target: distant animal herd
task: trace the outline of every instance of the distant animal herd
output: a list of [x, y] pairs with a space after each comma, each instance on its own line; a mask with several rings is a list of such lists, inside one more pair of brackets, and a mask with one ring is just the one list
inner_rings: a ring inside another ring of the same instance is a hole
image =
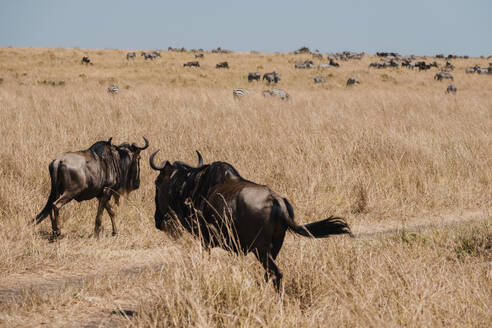
[[[369, 64], [369, 68], [373, 68], [380, 69], [405, 67], [412, 70], [416, 68], [420, 71], [424, 71], [434, 68], [439, 68], [438, 62], [434, 61], [429, 62], [421, 61], [416, 61], [417, 56], [403, 56], [397, 53], [391, 52], [378, 52], [376, 54], [380, 60]], [[327, 56], [328, 63], [320, 62], [317, 66], [318, 69], [323, 69], [331, 67], [341, 67], [337, 60], [345, 61], [352, 60], [361, 60], [365, 54], [348, 51], [339, 53], [331, 54]], [[435, 57], [441, 59], [447, 59], [445, 65], [441, 67], [439, 72], [435, 74], [434, 79], [438, 81], [449, 80], [454, 82], [454, 78], [451, 73], [455, 67], [449, 60], [459, 58], [468, 60], [469, 56], [462, 56], [437, 54]], [[269, 84], [276, 84], [280, 82], [281, 78], [279, 73], [274, 71], [268, 73], [252, 72], [248, 73], [247, 78], [248, 82], [264, 80]], [[487, 68], [481, 67], [477, 65], [464, 69], [467, 74], [488, 74], [492, 75], [492, 61]], [[286, 91], [279, 89], [272, 89], [263, 91], [263, 96], [274, 96], [284, 100], [290, 99]], [[318, 51], [311, 51], [306, 46], [297, 50], [293, 54], [311, 54], [313, 58], [323, 60], [323, 55]], [[312, 69], [316, 67], [313, 60], [304, 60], [306, 61], [294, 63], [294, 69]], [[233, 98], [238, 99], [250, 95], [252, 92], [242, 88], [233, 89]], [[161, 56], [160, 51], [142, 52], [139, 54], [146, 60], [153, 60]], [[200, 63], [198, 60], [184, 62], [183, 67], [196, 68], [200, 68]], [[355, 77], [349, 77], [346, 82], [347, 87], [356, 85], [362, 83]], [[203, 49], [193, 49], [190, 51], [195, 52], [195, 59], [201, 59], [205, 58]], [[228, 60], [216, 64], [216, 69], [230, 69]], [[327, 82], [326, 78], [317, 75], [313, 80], [314, 84], [321, 84]], [[456, 85], [452, 84], [447, 87], [446, 92], [455, 94], [458, 91]], [[137, 56], [137, 52], [128, 52], [126, 56], [127, 61], [135, 60]], [[118, 86], [112, 85], [108, 87], [108, 92], [114, 94], [119, 94]], [[211, 50], [212, 53], [223, 53], [228, 54], [232, 51], [219, 48]], [[82, 64], [93, 65], [93, 63], [86, 55], [81, 60]], [[186, 52], [186, 48], [175, 48], [169, 47], [167, 51]]]

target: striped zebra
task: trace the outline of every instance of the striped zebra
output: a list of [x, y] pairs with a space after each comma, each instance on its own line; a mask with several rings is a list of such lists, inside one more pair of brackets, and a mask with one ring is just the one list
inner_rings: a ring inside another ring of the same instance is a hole
[[143, 56], [145, 60], [149, 59], [152, 60], [157, 57], [155, 54], [151, 53], [141, 52], [141, 56]]
[[118, 87], [114, 85], [110, 85], [107, 90], [108, 90], [108, 93], [115, 94], [119, 94], [119, 89]]
[[234, 98], [237, 99], [241, 98], [242, 97], [246, 96], [250, 94], [250, 91], [247, 90], [242, 88], [235, 88], [237, 89], [233, 89], [232, 93]]
[[135, 59], [136, 57], [136, 52], [130, 52], [126, 54], [126, 58], [127, 60], [131, 59]]
[[267, 90], [263, 91], [263, 95], [264, 97], [269, 96], [278, 97], [282, 99], [283, 100], [287, 100], [290, 98], [289, 94], [285, 91], [281, 89], [270, 89], [272, 90]]
[[449, 85], [447, 88], [446, 93], [452, 93], [456, 94], [457, 91], [457, 87], [454, 85]]

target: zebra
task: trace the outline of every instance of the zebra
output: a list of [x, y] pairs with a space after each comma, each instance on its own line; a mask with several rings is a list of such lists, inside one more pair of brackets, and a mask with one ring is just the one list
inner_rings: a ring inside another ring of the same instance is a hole
[[306, 60], [305, 62], [301, 63], [296, 63], [295, 66], [296, 69], [304, 69], [313, 68], [314, 66], [314, 62], [311, 60]]
[[157, 57], [152, 53], [141, 52], [141, 56], [143, 56], [146, 61], [148, 59], [152, 60]]
[[328, 63], [319, 63], [318, 65], [318, 69], [326, 68], [330, 68], [328, 67], [332, 66]]
[[200, 54], [195, 54], [195, 58], [204, 58], [204, 54], [202, 53], [198, 53]]
[[488, 68], [481, 68], [479, 66], [476, 70], [477, 73], [480, 74], [488, 74], [490, 73], [490, 69]]
[[274, 89], [270, 90], [267, 90], [263, 91], [263, 97], [270, 96], [278, 97], [283, 100], [287, 100], [290, 98], [289, 94], [285, 91], [281, 89]]
[[158, 57], [161, 57], [161, 53], [158, 51], [154, 51], [150, 54], [155, 58]]
[[82, 65], [83, 64], [89, 65], [88, 64], [92, 65], [92, 63], [90, 59], [88, 58], [90, 57], [84, 56], [83, 57], [81, 61]]
[[108, 93], [115, 94], [119, 94], [119, 89], [118, 87], [114, 85], [110, 85], [107, 89]]
[[315, 78], [314, 76], [314, 82], [315, 84], [320, 83], [326, 83], [326, 79], [325, 78], [316, 76]]
[[135, 59], [136, 57], [136, 53], [134, 52], [130, 52], [126, 54], [126, 58], [127, 60], [131, 59]]
[[262, 79], [265, 80], [265, 79], [267, 80], [269, 84], [273, 82], [274, 83], [278, 83], [280, 80], [280, 75], [276, 72], [275, 71], [273, 72], [264, 74]]
[[472, 67], [467, 67], [469, 68], [466, 68], [465, 72], [468, 74], [472, 74], [476, 72], [476, 69]]
[[442, 81], [444, 79], [449, 79], [453, 81], [455, 81], [454, 80], [453, 76], [449, 73], [445, 72], [439, 72], [434, 76], [434, 80], [435, 79], [439, 81]]
[[248, 76], [248, 82], [250, 82], [254, 80], [259, 81], [261, 77], [261, 74], [258, 72], [252, 72], [254, 73], [249, 73]]
[[456, 94], [457, 91], [457, 87], [454, 85], [449, 85], [447, 88], [446, 93], [452, 93]]
[[237, 89], [233, 89], [232, 93], [234, 98], [237, 99], [241, 98], [242, 97], [246, 96], [250, 94], [250, 91], [247, 90], [242, 88], [235, 88]]
[[347, 87], [352, 85], [359, 84], [361, 83], [355, 78], [354, 77], [350, 77], [347, 81], [346, 85]]

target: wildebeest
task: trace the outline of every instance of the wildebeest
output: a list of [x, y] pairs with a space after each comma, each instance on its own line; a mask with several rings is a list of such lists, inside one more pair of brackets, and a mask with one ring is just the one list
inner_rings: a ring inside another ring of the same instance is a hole
[[200, 67], [200, 63], [197, 61], [189, 61], [191, 62], [184, 63], [183, 66], [186, 67]]
[[204, 54], [202, 53], [198, 53], [200, 54], [195, 54], [195, 58], [204, 58]]
[[331, 58], [329, 60], [329, 64], [332, 66], [336, 67], [340, 67], [340, 64], [336, 62]]
[[253, 72], [251, 73], [252, 72], [248, 73], [248, 82], [250, 82], [254, 80], [258, 81], [260, 80], [261, 76], [260, 72]]
[[108, 90], [109, 93], [113, 94], [117, 94], [119, 93], [119, 89], [118, 87], [114, 85], [110, 85], [107, 90]]
[[447, 88], [446, 93], [456, 93], [457, 91], [457, 87], [454, 85], [449, 85]]
[[101, 216], [105, 208], [111, 219], [113, 235], [117, 234], [115, 215], [109, 203], [112, 196], [118, 205], [120, 195], [138, 189], [140, 184], [140, 152], [149, 146], [148, 140], [144, 137], [145, 144], [142, 148], [134, 144], [123, 143], [118, 146], [111, 144], [112, 138], [107, 141], [98, 141], [86, 150], [64, 153], [50, 163], [49, 168], [51, 180], [51, 191], [45, 207], [41, 211], [31, 222], [39, 225], [49, 214], [51, 219], [53, 234], [54, 238], [60, 236], [61, 232], [58, 216], [60, 208], [75, 198], [78, 202], [97, 198], [99, 202], [95, 223], [94, 236], [98, 237], [101, 229]]
[[441, 80], [446, 79], [454, 80], [453, 76], [449, 73], [445, 72], [439, 72], [434, 76], [434, 80], [435, 79], [439, 81], [443, 81]]
[[237, 89], [233, 89], [233, 96], [236, 100], [237, 99], [250, 94], [251, 93], [247, 90], [242, 88], [235, 88]]
[[224, 61], [226, 62], [222, 62], [217, 64], [216, 65], [217, 70], [219, 68], [227, 68], [228, 70], [229, 66], [227, 61]]
[[92, 63], [90, 59], [88, 58], [90, 57], [84, 56], [83, 55], [81, 62], [83, 64], [89, 65], [88, 64], [92, 65]]
[[350, 85], [360, 84], [360, 83], [356, 78], [352, 77], [351, 77], [347, 80], [346, 85], [347, 86], [352, 86]]
[[267, 80], [269, 84], [273, 82], [274, 83], [278, 83], [280, 80], [280, 75], [276, 72], [275, 71], [273, 72], [264, 74], [262, 79], [265, 80], [265, 79]]
[[157, 229], [165, 231], [175, 236], [180, 232], [178, 227], [180, 226], [193, 235], [198, 236], [206, 248], [221, 247], [232, 252], [244, 254], [253, 252], [266, 271], [266, 278], [272, 278], [276, 291], [280, 290], [282, 275], [275, 262], [282, 245], [287, 230], [306, 237], [322, 238], [337, 234], [351, 234], [349, 226], [342, 218], [334, 217], [304, 225], [298, 225], [294, 220], [294, 209], [287, 199], [282, 197], [267, 187], [244, 179], [231, 164], [224, 162], [214, 162], [203, 166], [200, 154], [198, 168], [184, 163], [166, 161], [159, 166], [153, 162], [157, 151], [150, 156], [150, 167], [160, 173], [155, 181], [156, 188], [155, 203], [155, 225]]
[[136, 53], [134, 52], [128, 52], [126, 56], [127, 61], [128, 60], [131, 59], [135, 59], [136, 57]]
[[282, 99], [283, 100], [287, 100], [290, 98], [289, 94], [285, 91], [281, 89], [270, 89], [272, 90], [267, 90], [263, 91], [263, 96], [269, 96], [278, 97]]
[[326, 79], [325, 78], [316, 76], [315, 78], [314, 76], [314, 83], [326, 83]]

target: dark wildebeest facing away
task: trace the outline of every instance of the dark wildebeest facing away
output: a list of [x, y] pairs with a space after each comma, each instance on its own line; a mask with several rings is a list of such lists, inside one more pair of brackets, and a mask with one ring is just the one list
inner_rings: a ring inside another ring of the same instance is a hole
[[88, 64], [92, 65], [92, 63], [90, 59], [88, 58], [90, 57], [84, 56], [83, 55], [81, 62], [83, 64], [89, 65]]
[[260, 72], [253, 72], [248, 74], [248, 82], [250, 82], [254, 80], [259, 81], [261, 77], [261, 76]]
[[282, 246], [287, 229], [302, 236], [321, 238], [336, 234], [352, 234], [348, 225], [342, 218], [334, 217], [304, 225], [298, 225], [294, 220], [294, 211], [288, 200], [282, 197], [264, 185], [260, 185], [242, 178], [233, 166], [224, 162], [215, 162], [203, 165], [202, 158], [198, 151], [199, 161], [197, 168], [181, 162], [171, 164], [168, 160], [159, 166], [153, 161], [157, 151], [150, 156], [150, 167], [160, 172], [155, 181], [156, 188], [155, 203], [155, 222], [156, 228], [170, 233], [175, 236], [179, 233], [180, 225], [191, 234], [200, 237], [205, 247], [209, 248], [218, 246], [230, 251], [243, 254], [253, 252], [266, 270], [266, 279], [272, 277], [276, 290], [280, 290], [282, 274], [274, 262]]
[[104, 209], [108, 212], [112, 222], [113, 235], [117, 234], [115, 215], [109, 203], [112, 195], [118, 205], [120, 195], [138, 189], [140, 184], [140, 152], [149, 146], [148, 140], [144, 136], [145, 144], [142, 148], [134, 144], [123, 143], [118, 146], [111, 144], [112, 137], [107, 141], [99, 141], [93, 144], [89, 149], [81, 151], [64, 153], [50, 163], [49, 168], [51, 180], [51, 191], [47, 203], [40, 213], [31, 222], [39, 224], [50, 214], [54, 239], [60, 235], [61, 231], [58, 216], [60, 208], [75, 198], [78, 202], [97, 198], [99, 202], [95, 223], [94, 236], [98, 238], [101, 228], [101, 216]]
[[217, 70], [219, 68], [227, 68], [228, 70], [229, 66], [227, 61], [224, 61], [226, 62], [222, 62], [217, 64], [216, 65]]

